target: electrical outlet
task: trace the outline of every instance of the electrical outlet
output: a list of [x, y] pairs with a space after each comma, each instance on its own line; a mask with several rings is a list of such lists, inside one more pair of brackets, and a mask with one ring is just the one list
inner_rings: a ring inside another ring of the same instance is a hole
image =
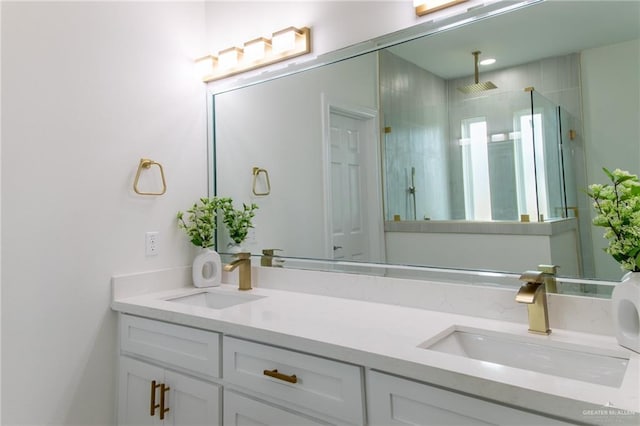
[[153, 256], [158, 255], [159, 251], [159, 232], [154, 231], [152, 232], [146, 232], [145, 237], [145, 252], [146, 256]]

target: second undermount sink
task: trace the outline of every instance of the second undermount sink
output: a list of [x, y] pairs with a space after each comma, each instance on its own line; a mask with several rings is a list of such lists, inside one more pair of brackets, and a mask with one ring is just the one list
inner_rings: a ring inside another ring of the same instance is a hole
[[436, 351], [501, 365], [607, 386], [620, 387], [630, 359], [618, 354], [608, 354], [596, 348], [550, 342], [543, 337], [539, 339], [458, 326], [449, 330], [442, 335], [422, 343], [419, 348]]
[[266, 296], [261, 296], [253, 294], [243, 293], [234, 293], [226, 291], [210, 289], [208, 290], [188, 295], [167, 299], [167, 301], [194, 306], [199, 306], [214, 309], [222, 309], [241, 304], [261, 299]]

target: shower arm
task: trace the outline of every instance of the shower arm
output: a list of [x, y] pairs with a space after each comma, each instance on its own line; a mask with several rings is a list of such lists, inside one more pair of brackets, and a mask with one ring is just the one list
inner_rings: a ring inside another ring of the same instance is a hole
[[472, 52], [472, 53], [474, 57], [474, 68], [475, 84], [479, 84], [479, 59], [478, 57], [481, 52], [479, 51]]

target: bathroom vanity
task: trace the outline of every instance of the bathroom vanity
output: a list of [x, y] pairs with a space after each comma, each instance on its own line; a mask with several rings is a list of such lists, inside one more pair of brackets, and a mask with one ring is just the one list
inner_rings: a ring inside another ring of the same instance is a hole
[[[119, 315], [119, 369], [118, 424], [296, 424], [388, 425], [393, 424], [567, 424], [595, 424], [612, 421], [624, 424], [637, 422], [640, 403], [638, 397], [639, 355], [618, 346], [613, 337], [555, 328], [550, 336], [535, 336], [528, 333], [526, 323], [493, 319], [380, 303], [375, 295], [362, 293], [358, 299], [313, 293], [313, 282], [296, 281], [299, 291], [274, 290], [268, 278], [271, 268], [253, 268], [261, 286], [248, 292], [238, 292], [236, 284], [207, 289], [190, 288], [188, 268], [113, 278], [114, 299], [112, 307]], [[307, 281], [321, 282], [326, 274], [307, 271]], [[278, 271], [282, 275], [297, 280], [297, 271]], [[349, 275], [333, 274], [335, 281], [349, 279]], [[460, 352], [460, 346], [471, 348], [467, 353]]]

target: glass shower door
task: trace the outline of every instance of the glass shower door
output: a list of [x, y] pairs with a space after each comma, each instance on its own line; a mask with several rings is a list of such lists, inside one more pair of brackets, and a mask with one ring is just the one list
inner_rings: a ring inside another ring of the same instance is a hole
[[534, 152], [536, 183], [538, 199], [538, 215], [543, 219], [554, 219], [567, 217], [567, 210], [565, 184], [563, 172], [560, 137], [560, 125], [557, 105], [533, 90], [531, 90], [531, 117]]

